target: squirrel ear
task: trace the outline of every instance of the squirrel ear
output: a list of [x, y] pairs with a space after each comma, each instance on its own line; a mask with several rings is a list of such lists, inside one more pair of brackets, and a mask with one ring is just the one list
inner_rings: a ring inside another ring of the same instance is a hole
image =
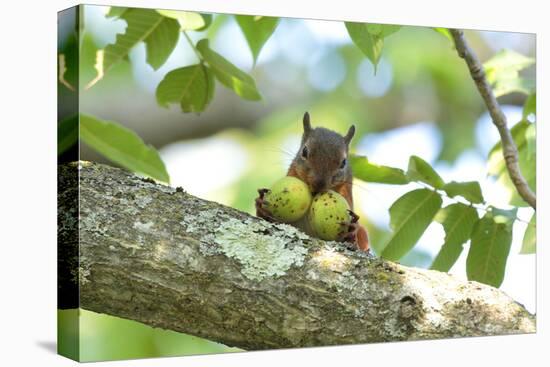
[[307, 113], [306, 111], [303, 117], [303, 124], [304, 134], [306, 135], [311, 131], [310, 118], [308, 111]]
[[347, 133], [344, 137], [346, 144], [350, 145], [349, 144], [353, 137], [355, 133], [355, 127], [353, 124], [349, 129]]

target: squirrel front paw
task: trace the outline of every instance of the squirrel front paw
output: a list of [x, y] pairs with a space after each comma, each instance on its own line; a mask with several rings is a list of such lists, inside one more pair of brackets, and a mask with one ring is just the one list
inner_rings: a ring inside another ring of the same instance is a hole
[[264, 188], [260, 189], [258, 189], [259, 196], [255, 199], [256, 215], [259, 217], [271, 222], [276, 222], [276, 220], [272, 215], [270, 211], [265, 208], [267, 204], [265, 200], [265, 194], [269, 192], [271, 190]]
[[365, 251], [369, 251], [369, 243], [367, 233], [365, 229], [358, 223], [359, 216], [349, 209], [348, 211], [351, 217], [351, 222], [342, 222], [341, 224], [345, 226], [345, 230], [341, 232], [338, 239], [342, 242], [345, 242], [354, 244], [355, 248], [361, 250]]
[[348, 242], [355, 243], [357, 238], [357, 233], [360, 226], [358, 222], [359, 216], [352, 211], [348, 210], [351, 218], [350, 222], [343, 222], [339, 223], [345, 228], [339, 235], [338, 240], [342, 242]]

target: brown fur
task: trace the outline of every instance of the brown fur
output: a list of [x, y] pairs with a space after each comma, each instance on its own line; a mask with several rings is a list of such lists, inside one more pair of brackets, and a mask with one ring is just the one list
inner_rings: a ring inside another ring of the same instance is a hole
[[[298, 178], [306, 183], [314, 194], [328, 190], [333, 190], [341, 194], [347, 201], [353, 211], [352, 181], [353, 177], [350, 164], [348, 160], [349, 144], [355, 132], [355, 126], [350, 127], [345, 137], [333, 131], [320, 127], [312, 129], [310, 124], [309, 115], [306, 111], [303, 121], [304, 129], [300, 149], [293, 160], [286, 175]], [[368, 238], [366, 230], [362, 226], [358, 225], [356, 244], [362, 250], [368, 250]], [[307, 157], [303, 157], [304, 147], [307, 151]], [[342, 164], [345, 158], [346, 162], [342, 169]]]

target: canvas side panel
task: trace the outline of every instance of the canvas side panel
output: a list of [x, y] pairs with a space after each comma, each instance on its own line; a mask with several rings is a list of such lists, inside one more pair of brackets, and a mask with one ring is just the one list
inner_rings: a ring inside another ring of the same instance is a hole
[[78, 172], [77, 163], [79, 158], [78, 129], [79, 95], [79, 56], [80, 10], [78, 6], [58, 12], [58, 23], [57, 113], [58, 159], [58, 272], [58, 305], [57, 316], [58, 324], [57, 345], [59, 354], [77, 361], [80, 359], [79, 300], [78, 273], [79, 257], [78, 204]]

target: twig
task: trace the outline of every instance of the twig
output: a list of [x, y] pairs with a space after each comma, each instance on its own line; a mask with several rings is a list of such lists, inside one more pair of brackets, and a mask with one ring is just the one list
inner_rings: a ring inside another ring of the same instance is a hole
[[529, 187], [521, 172], [518, 162], [518, 151], [514, 141], [508, 128], [506, 118], [498, 103], [491, 87], [486, 78], [485, 72], [482, 65], [474, 52], [469, 46], [463, 34], [463, 30], [454, 29], [450, 29], [457, 51], [460, 57], [464, 59], [469, 69], [470, 74], [476, 85], [485, 103], [494, 124], [498, 129], [503, 148], [503, 154], [508, 172], [509, 176], [520, 196], [532, 207], [536, 210], [536, 196]]

